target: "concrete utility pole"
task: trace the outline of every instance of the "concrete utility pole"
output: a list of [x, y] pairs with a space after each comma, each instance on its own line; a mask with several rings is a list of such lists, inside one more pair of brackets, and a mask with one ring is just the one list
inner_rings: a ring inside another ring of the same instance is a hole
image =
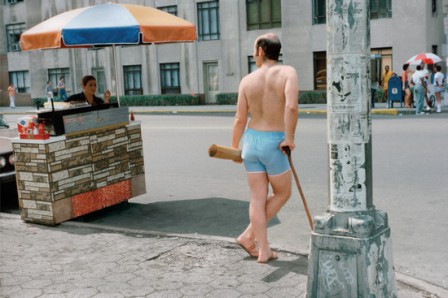
[[[448, 79], [448, 0], [443, 0], [442, 6], [442, 11], [444, 15], [444, 27], [445, 39], [445, 43], [444, 45], [445, 51], [443, 52], [445, 60], [446, 70], [445, 81], [447, 77]], [[442, 102], [442, 107], [446, 100], [444, 99], [448, 98], [448, 88], [446, 88], [442, 99], [444, 102]]]
[[314, 218], [315, 227], [312, 233], [308, 277], [307, 297], [396, 297], [390, 230], [386, 213], [375, 209], [372, 198], [372, 138], [370, 110], [370, 0], [327, 0], [327, 91], [329, 163], [329, 189], [330, 203], [329, 210], [323, 215]]

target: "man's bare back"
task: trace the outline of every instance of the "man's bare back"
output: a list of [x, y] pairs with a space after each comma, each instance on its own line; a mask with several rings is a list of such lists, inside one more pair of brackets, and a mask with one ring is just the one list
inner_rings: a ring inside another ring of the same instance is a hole
[[254, 44], [254, 57], [258, 69], [243, 78], [240, 84], [238, 95], [238, 102], [234, 125], [232, 141], [232, 146], [238, 148], [240, 140], [242, 136], [248, 120], [249, 113], [251, 117], [248, 127], [258, 131], [280, 131], [285, 132], [285, 140], [281, 146], [288, 146], [292, 151], [295, 147], [294, 140], [295, 129], [297, 124], [298, 96], [298, 80], [296, 71], [293, 67], [284, 65], [279, 65], [276, 59], [269, 59], [262, 49], [257, 44], [260, 39], [271, 39], [279, 42], [278, 37], [271, 33], [258, 37]]
[[[289, 66], [275, 64], [271, 66], [263, 65], [263, 66], [247, 76], [242, 81], [242, 90], [245, 94], [249, 112], [251, 117], [248, 127], [260, 131], [285, 131], [285, 117], [284, 119], [287, 88], [294, 84], [296, 74], [295, 69]], [[298, 97], [298, 91], [294, 90], [288, 90], [293, 96]]]

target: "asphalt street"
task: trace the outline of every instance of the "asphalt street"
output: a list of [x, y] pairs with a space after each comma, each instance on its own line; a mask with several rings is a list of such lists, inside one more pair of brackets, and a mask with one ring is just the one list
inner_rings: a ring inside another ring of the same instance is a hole
[[[194, 236], [223, 237], [230, 239], [238, 235], [247, 223], [248, 190], [243, 169], [240, 165], [228, 161], [211, 159], [207, 154], [207, 147], [213, 143], [229, 145], [231, 136], [232, 114], [225, 111], [218, 115], [208, 112], [186, 115], [176, 111], [158, 114], [136, 113], [137, 120], [142, 122], [146, 174], [147, 194], [131, 200], [129, 205], [105, 210], [76, 220], [101, 226], [133, 229]], [[446, 289], [448, 281], [447, 223], [446, 219], [448, 184], [443, 182], [448, 176], [446, 147], [448, 149], [448, 113], [417, 116], [411, 114], [374, 116], [372, 121], [373, 139], [373, 190], [375, 207], [388, 213], [392, 234], [394, 265], [398, 272], [433, 284]], [[316, 113], [300, 114], [296, 138], [298, 147], [292, 154], [312, 215], [323, 214], [328, 206], [328, 192], [326, 119], [324, 114]], [[309, 227], [298, 193], [295, 189], [290, 200], [269, 226], [269, 238], [273, 246], [290, 252], [306, 254], [309, 247]], [[7, 119], [11, 121], [19, 115], [7, 114]]]

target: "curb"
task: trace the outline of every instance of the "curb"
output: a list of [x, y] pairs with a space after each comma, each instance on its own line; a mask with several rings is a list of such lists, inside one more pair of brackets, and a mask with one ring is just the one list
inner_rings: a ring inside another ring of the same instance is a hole
[[421, 293], [425, 296], [422, 297], [435, 298], [439, 298], [448, 297], [448, 290], [441, 287], [433, 284], [429, 282], [421, 280], [415, 277], [396, 271], [395, 272], [396, 282], [407, 286]]
[[398, 110], [396, 109], [372, 109], [371, 112], [371, 114], [388, 115], [398, 115]]
[[[235, 109], [212, 109], [208, 110], [204, 109], [188, 109], [182, 110], [168, 109], [154, 110], [150, 109], [134, 110], [135, 107], [129, 107], [131, 111], [138, 115], [159, 114], [163, 115], [166, 114], [208, 114], [206, 113], [215, 114], [222, 114], [235, 113]], [[406, 111], [399, 110], [395, 108], [377, 108], [370, 111], [371, 114], [380, 115], [390, 115], [395, 116], [403, 114], [412, 114], [416, 113], [412, 110]], [[327, 109], [304, 109], [299, 108], [298, 113], [301, 114], [311, 114], [322, 115], [327, 114]], [[29, 114], [31, 113], [31, 111], [23, 110], [11, 110], [9, 111], [0, 111], [0, 115]]]

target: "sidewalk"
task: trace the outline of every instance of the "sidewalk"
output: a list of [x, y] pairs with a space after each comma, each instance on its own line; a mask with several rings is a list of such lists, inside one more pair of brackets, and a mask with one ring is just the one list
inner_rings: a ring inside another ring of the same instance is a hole
[[[137, 114], [158, 114], [177, 113], [181, 114], [196, 113], [235, 113], [236, 109], [236, 105], [198, 105], [194, 106], [133, 106], [129, 107], [129, 110]], [[400, 108], [399, 104], [395, 103], [393, 108], [388, 108], [386, 103], [376, 103], [374, 109], [372, 109], [371, 113], [377, 115], [415, 115], [415, 108]], [[327, 104], [299, 104], [299, 114], [327, 114]], [[0, 114], [26, 114], [35, 113], [36, 108], [31, 106], [26, 107], [17, 107], [14, 109], [7, 107], [0, 107]], [[448, 113], [448, 107], [444, 106], [441, 113]]]
[[[279, 253], [279, 259], [265, 264], [259, 264], [228, 238], [176, 235], [165, 235], [144, 231], [111, 228], [106, 229], [90, 224], [71, 221], [52, 227], [24, 223], [17, 214], [0, 213], [0, 297], [7, 297], [262, 297], [306, 297], [307, 273], [308, 260], [306, 255], [289, 252], [276, 248]], [[396, 272], [398, 297], [448, 297], [448, 292], [442, 289]]]

